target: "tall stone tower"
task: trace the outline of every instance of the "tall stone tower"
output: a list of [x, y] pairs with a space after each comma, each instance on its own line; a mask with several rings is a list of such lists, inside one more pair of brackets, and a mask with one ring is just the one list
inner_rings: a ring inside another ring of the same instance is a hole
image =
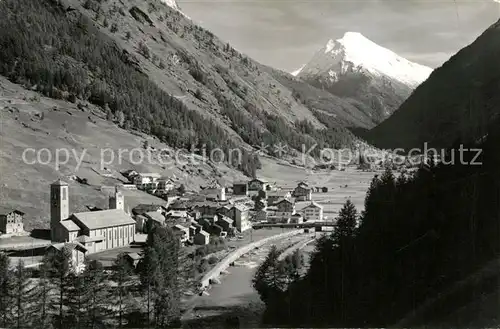
[[59, 241], [59, 222], [68, 218], [69, 216], [69, 193], [68, 189], [69, 187], [67, 183], [59, 179], [50, 185], [50, 196], [51, 210], [50, 214], [51, 218], [51, 241]]
[[115, 192], [114, 196], [110, 196], [109, 201], [109, 209], [119, 209], [123, 210], [125, 209], [124, 204], [124, 196], [122, 192], [117, 189], [119, 188], [115, 187]]

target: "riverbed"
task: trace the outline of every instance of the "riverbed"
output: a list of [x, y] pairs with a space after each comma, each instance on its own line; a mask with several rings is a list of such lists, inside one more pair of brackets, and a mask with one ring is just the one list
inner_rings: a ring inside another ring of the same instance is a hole
[[260, 300], [259, 296], [252, 286], [252, 278], [259, 264], [263, 262], [273, 244], [281, 248], [306, 239], [310, 239], [309, 235], [300, 235], [267, 244], [245, 255], [236, 261], [234, 266], [228, 268], [228, 273], [220, 276], [221, 284], [214, 285], [208, 290], [206, 294], [197, 298], [194, 307], [183, 317], [184, 323], [184, 328], [219, 328], [223, 327], [232, 328], [256, 328], [260, 327], [260, 319], [264, 310], [264, 305]]

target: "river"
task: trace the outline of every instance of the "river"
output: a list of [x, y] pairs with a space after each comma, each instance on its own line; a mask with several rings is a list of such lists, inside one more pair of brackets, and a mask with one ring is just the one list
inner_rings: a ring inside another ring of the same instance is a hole
[[281, 248], [306, 239], [310, 239], [310, 236], [301, 235], [269, 243], [243, 256], [234, 263], [236, 265], [228, 268], [228, 273], [220, 277], [221, 284], [214, 285], [208, 290], [208, 294], [198, 297], [194, 308], [183, 317], [184, 328], [219, 328], [223, 327], [232, 328], [256, 328], [260, 326], [260, 319], [264, 309], [264, 305], [260, 300], [259, 296], [252, 286], [252, 278], [259, 264], [263, 262], [269, 251], [270, 247], [274, 244]]

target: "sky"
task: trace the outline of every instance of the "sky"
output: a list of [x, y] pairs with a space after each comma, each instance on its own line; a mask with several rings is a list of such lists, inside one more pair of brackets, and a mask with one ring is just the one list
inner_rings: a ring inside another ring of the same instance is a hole
[[200, 25], [210, 30], [223, 40], [229, 42], [233, 47], [260, 62], [285, 71], [291, 72], [305, 64], [313, 55], [331, 39], [339, 39], [348, 31], [359, 32], [379, 45], [388, 48], [409, 60], [434, 68], [438, 67], [459, 50], [472, 42], [487, 28], [500, 18], [500, 0], [323, 0], [177, 0], [182, 11]]

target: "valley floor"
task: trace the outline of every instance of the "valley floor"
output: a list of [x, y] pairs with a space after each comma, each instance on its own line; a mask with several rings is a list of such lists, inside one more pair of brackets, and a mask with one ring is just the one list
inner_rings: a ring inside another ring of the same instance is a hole
[[[314, 187], [328, 187], [328, 193], [316, 192], [312, 194], [312, 199], [320, 204], [324, 207], [324, 213], [328, 220], [333, 220], [338, 214], [344, 203], [349, 199], [353, 202], [359, 212], [363, 210], [366, 193], [373, 177], [382, 172], [365, 172], [358, 170], [354, 167], [347, 167], [345, 171], [331, 170], [314, 171], [301, 167], [291, 165], [283, 161], [280, 161], [273, 158], [261, 157], [262, 168], [258, 172], [258, 176], [266, 179], [270, 182], [274, 182], [285, 190], [291, 190], [296, 187], [299, 182], [303, 181]], [[296, 208], [299, 209], [303, 206], [308, 204], [308, 202], [296, 202]]]

